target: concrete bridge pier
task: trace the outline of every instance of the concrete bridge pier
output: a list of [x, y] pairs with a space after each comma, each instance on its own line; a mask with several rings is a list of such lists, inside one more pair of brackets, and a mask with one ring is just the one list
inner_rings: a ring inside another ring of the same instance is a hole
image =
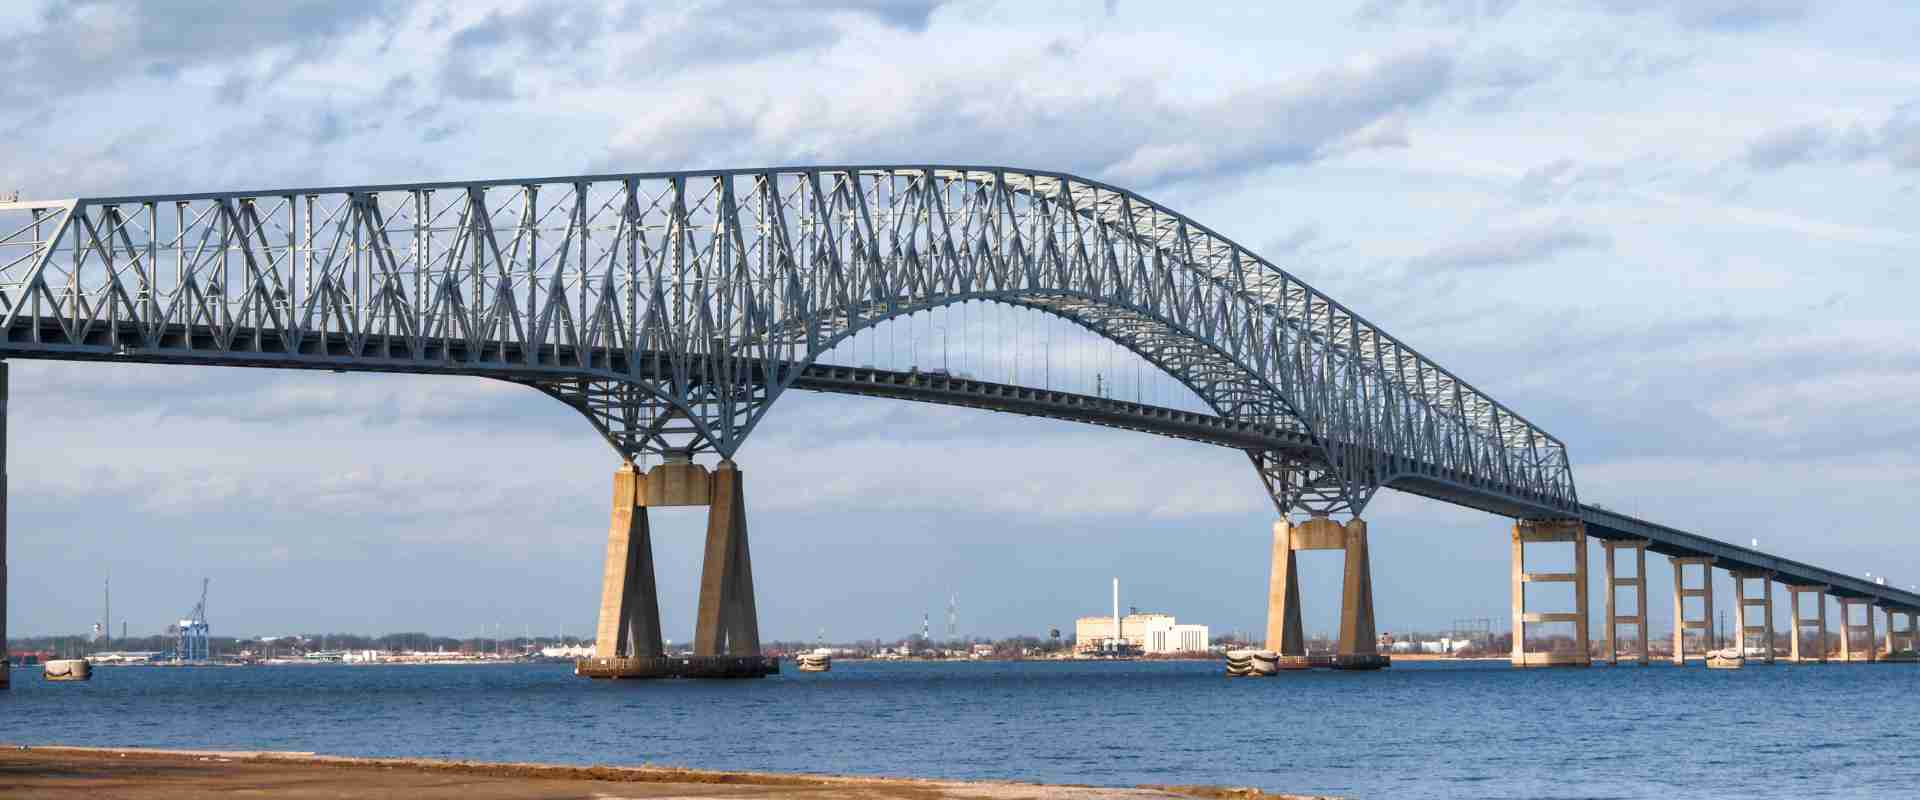
[[[722, 461], [712, 473], [690, 460], [661, 463], [643, 475], [629, 462], [616, 470], [595, 657], [576, 662], [576, 674], [598, 678], [707, 677], [718, 678], [761, 677], [777, 670], [776, 662], [761, 656], [746, 528], [741, 471], [730, 461]], [[669, 657], [664, 653], [648, 522], [649, 507], [710, 506], [693, 658]]]
[[[1627, 540], [1603, 540], [1604, 560], [1604, 581], [1606, 586], [1604, 640], [1606, 658], [1608, 665], [1617, 665], [1619, 652], [1617, 638], [1619, 625], [1634, 625], [1637, 637], [1636, 658], [1638, 665], [1649, 665], [1649, 632], [1647, 621], [1646, 549], [1649, 543], [1646, 539]], [[1619, 577], [1616, 568], [1616, 552], [1622, 549], [1632, 550], [1636, 565], [1633, 577]], [[1627, 587], [1635, 589], [1634, 610], [1632, 614], [1618, 614], [1616, 608], [1618, 590]]]
[[[1874, 649], [1877, 635], [1871, 599], [1865, 598], [1841, 597], [1839, 601], [1841, 614], [1841, 625], [1840, 660], [1845, 663], [1859, 660], [1871, 662], [1876, 660]], [[1864, 610], [1864, 622], [1855, 623], [1854, 609]], [[1854, 643], [1856, 634], [1863, 634], [1864, 646], [1856, 649]]]
[[[1826, 662], [1826, 592], [1828, 587], [1824, 585], [1790, 584], [1786, 587], [1791, 599], [1791, 616], [1793, 627], [1790, 643], [1790, 663], [1820, 662]], [[1803, 617], [1802, 595], [1813, 595], [1816, 601], [1815, 617]], [[1810, 626], [1819, 633], [1811, 642], [1807, 642], [1805, 632]]]
[[[1517, 667], [1555, 666], [1589, 666], [1591, 662], [1588, 625], [1587, 555], [1585, 524], [1577, 520], [1517, 520], [1512, 533], [1512, 641], [1511, 664]], [[1574, 564], [1572, 573], [1528, 572], [1525, 567], [1525, 549], [1528, 544], [1565, 542], [1573, 546]], [[1570, 583], [1575, 612], [1527, 612], [1525, 587], [1532, 583]], [[1526, 649], [1527, 625], [1540, 623], [1573, 623], [1575, 632], [1572, 651], [1531, 652]], [[1612, 640], [1612, 622], [1608, 626], [1608, 641]]]
[[[1886, 619], [1885, 656], [1892, 656], [1900, 651], [1920, 649], [1920, 641], [1916, 641], [1916, 635], [1920, 635], [1920, 615], [1912, 611], [1900, 611], [1890, 606], [1883, 607]], [[1906, 618], [1906, 626], [1904, 630], [1898, 628], [1896, 623], [1901, 616]]]
[[1281, 659], [1298, 659], [1298, 664], [1305, 664], [1306, 652], [1302, 625], [1298, 581], [1296, 549], [1294, 545], [1294, 526], [1290, 519], [1282, 518], [1273, 524], [1273, 545], [1269, 589], [1269, 603], [1265, 642], [1265, 647]]
[[[1674, 618], [1672, 662], [1678, 667], [1685, 664], [1687, 633], [1690, 629], [1701, 631], [1702, 656], [1716, 648], [1711, 629], [1713, 618], [1713, 565], [1717, 559], [1708, 556], [1670, 557], [1674, 575]], [[1698, 596], [1702, 601], [1702, 615], [1696, 619], [1687, 619], [1685, 599]], [[1697, 588], [1689, 588], [1685, 579], [1686, 567], [1697, 564], [1701, 569], [1701, 585]]]
[[1306, 651], [1301, 620], [1296, 552], [1303, 550], [1343, 550], [1344, 560], [1340, 634], [1335, 655], [1324, 665], [1339, 669], [1367, 670], [1389, 666], [1389, 658], [1378, 653], [1372, 594], [1366, 523], [1357, 517], [1342, 525], [1317, 512], [1298, 524], [1284, 518], [1275, 523], [1266, 638], [1266, 648], [1276, 654], [1280, 669], [1300, 669], [1313, 665]]
[[1333, 663], [1335, 669], [1365, 670], [1376, 669], [1387, 666], [1387, 658], [1378, 653], [1366, 523], [1356, 516], [1345, 525], [1343, 584], [1340, 637]]
[[[1772, 594], [1772, 572], [1761, 570], [1736, 570], [1730, 572], [1735, 588], [1735, 620], [1736, 648], [1744, 660], [1750, 643], [1755, 640], [1764, 649], [1763, 662], [1769, 664], [1775, 663]], [[1749, 624], [1747, 613], [1750, 608], [1758, 608], [1762, 625]], [[1752, 597], [1748, 592], [1748, 583], [1757, 580], [1763, 593], [1762, 597]]]
[[595, 654], [597, 658], [657, 658], [664, 655], [645, 493], [647, 477], [630, 462], [625, 462], [615, 471], [612, 509], [603, 576], [603, 590], [598, 622]]
[[742, 473], [730, 459], [721, 462], [711, 477], [711, 502], [696, 626], [694, 653], [700, 656], [759, 656], [760, 646], [744, 504]]

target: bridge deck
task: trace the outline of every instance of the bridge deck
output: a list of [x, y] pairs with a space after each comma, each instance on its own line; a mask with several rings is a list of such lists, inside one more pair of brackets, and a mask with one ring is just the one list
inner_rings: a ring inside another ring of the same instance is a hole
[[1589, 534], [1604, 539], [1647, 539], [1650, 543], [1648, 549], [1673, 557], [1710, 556], [1716, 559], [1716, 566], [1727, 569], [1762, 570], [1774, 573], [1775, 579], [1783, 583], [1827, 585], [1834, 596], [1872, 599], [1877, 605], [1920, 610], [1919, 594], [1784, 558], [1589, 505], [1582, 505], [1581, 517], [1587, 524]]
[[[1234, 421], [1210, 414], [937, 374], [818, 364], [810, 367], [794, 387], [815, 391], [887, 397], [1075, 421], [1241, 449], [1256, 449], [1306, 445], [1305, 435]], [[1721, 568], [1771, 571], [1781, 582], [1828, 585], [1835, 596], [1870, 598], [1880, 604], [1920, 610], [1920, 595], [1589, 505], [1582, 505], [1579, 512], [1591, 535], [1604, 539], [1647, 539], [1650, 550], [1673, 557], [1713, 556]], [[1396, 488], [1508, 516], [1517, 516], [1484, 498], [1463, 500], [1457, 496], [1441, 496], [1441, 491], [1416, 476], [1388, 484]]]

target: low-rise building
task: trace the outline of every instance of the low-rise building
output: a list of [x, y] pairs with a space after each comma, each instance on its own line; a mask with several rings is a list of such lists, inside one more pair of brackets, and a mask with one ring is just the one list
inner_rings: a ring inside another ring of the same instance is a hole
[[1083, 653], [1101, 650], [1106, 643], [1118, 639], [1147, 654], [1160, 654], [1207, 651], [1210, 640], [1207, 625], [1179, 624], [1173, 615], [1158, 613], [1132, 613], [1121, 618], [1119, 633], [1114, 632], [1114, 619], [1110, 616], [1089, 616], [1076, 619], [1075, 651]]

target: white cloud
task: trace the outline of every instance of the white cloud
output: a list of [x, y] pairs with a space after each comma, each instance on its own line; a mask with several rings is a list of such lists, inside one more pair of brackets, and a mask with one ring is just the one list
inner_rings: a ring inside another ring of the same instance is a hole
[[1717, 31], [1743, 31], [1801, 21], [1810, 15], [1814, 5], [1808, 0], [1692, 0], [1682, 3], [1669, 3], [1658, 0], [1592, 0], [1593, 5], [1617, 14], [1654, 12], [1665, 13], [1676, 23], [1686, 27]]
[[1413, 259], [1409, 264], [1410, 270], [1423, 275], [1518, 266], [1550, 260], [1564, 253], [1585, 250], [1605, 250], [1611, 245], [1611, 237], [1603, 231], [1591, 230], [1564, 220], [1493, 231], [1481, 238], [1443, 246]]
[[811, 88], [786, 84], [714, 94], [697, 85], [682, 86], [640, 109], [609, 145], [606, 166], [685, 162], [719, 154], [766, 162], [871, 162], [892, 159], [1023, 165], [1043, 163], [1145, 188], [1172, 180], [1206, 178], [1271, 165], [1309, 163], [1343, 152], [1407, 145], [1406, 113], [1426, 105], [1449, 89], [1453, 60], [1440, 50], [1424, 49], [1359, 59], [1302, 76], [1260, 83], [1208, 102], [1185, 102], [1152, 85], [1117, 81], [1099, 89], [1061, 92], [1064, 86], [1033, 81], [1036, 71], [1086, 69], [1042, 48], [994, 63], [936, 62], [914, 79], [895, 71], [841, 63], [815, 72], [825, 78], [844, 77]]

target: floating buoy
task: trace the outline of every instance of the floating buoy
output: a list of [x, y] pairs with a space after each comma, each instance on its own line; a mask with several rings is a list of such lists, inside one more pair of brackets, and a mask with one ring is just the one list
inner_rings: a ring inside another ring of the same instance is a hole
[[91, 677], [91, 664], [88, 660], [84, 659], [59, 659], [46, 661], [43, 666], [43, 678], [49, 681], [88, 681]]

